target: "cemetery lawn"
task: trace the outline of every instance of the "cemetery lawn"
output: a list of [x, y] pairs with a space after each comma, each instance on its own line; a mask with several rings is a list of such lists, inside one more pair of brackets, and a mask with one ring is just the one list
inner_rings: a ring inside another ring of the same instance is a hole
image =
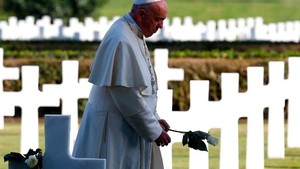
[[[8, 163], [3, 161], [3, 156], [10, 152], [19, 152], [20, 148], [20, 119], [16, 118], [5, 118], [5, 128], [2, 130], [0, 130], [0, 155], [2, 159], [0, 161], [0, 169], [8, 169]], [[300, 148], [295, 149], [287, 148], [285, 152], [286, 156], [285, 159], [267, 159], [267, 122], [265, 122], [265, 169], [273, 169], [277, 168], [284, 169], [291, 169], [300, 168]], [[180, 143], [174, 143], [173, 148], [173, 169], [188, 169], [188, 152], [189, 148], [187, 146], [183, 147]], [[245, 169], [246, 149], [246, 134], [247, 128], [245, 120], [240, 120], [239, 129], [239, 141], [240, 149], [239, 153], [240, 157], [239, 169]], [[209, 146], [209, 152], [210, 164], [209, 162], [210, 169], [219, 169], [219, 162], [220, 144], [215, 147]], [[45, 152], [44, 141], [44, 123], [43, 119], [40, 119], [39, 124], [40, 148]], [[210, 132], [211, 134], [220, 138], [220, 129], [212, 129]]]
[[[204, 24], [209, 20], [213, 20], [234, 18], [235, 19], [240, 18], [255, 17], [260, 16], [264, 18], [265, 23], [276, 22], [281, 22], [299, 20], [300, 11], [299, 0], [232, 0], [172, 0], [168, 2], [168, 17], [171, 18], [177, 16], [182, 18], [186, 16], [191, 16], [195, 24], [201, 20]], [[107, 4], [101, 8], [95, 10], [92, 14], [93, 18], [98, 18], [100, 16], [106, 16], [110, 18], [114, 16], [121, 16], [130, 10], [132, 1], [116, 0], [109, 0]]]

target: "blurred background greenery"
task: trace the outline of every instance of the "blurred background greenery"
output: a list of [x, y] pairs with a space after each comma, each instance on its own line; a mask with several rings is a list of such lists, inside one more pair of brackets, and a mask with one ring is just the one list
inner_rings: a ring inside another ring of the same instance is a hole
[[[299, 20], [300, 12], [299, 0], [168, 0], [169, 10], [169, 18], [176, 16], [181, 17], [192, 16], [195, 22], [213, 20], [235, 18], [243, 18], [260, 16], [263, 17], [266, 23], [294, 20]], [[0, 19], [5, 19], [9, 16], [14, 15], [23, 18], [28, 15], [33, 15], [40, 18], [43, 15], [49, 15], [56, 19], [57, 17], [66, 19], [72, 16], [76, 16], [82, 18], [86, 16], [90, 16], [96, 19], [100, 16], [106, 16], [110, 18], [122, 15], [130, 10], [133, 0], [56, 0], [50, 1], [46, 0], [0, 0]]]
[[[243, 18], [261, 16], [263, 17], [266, 23], [272, 22], [276, 22], [292, 20], [299, 20], [300, 12], [299, 0], [168, 0], [169, 12], [168, 16], [171, 18], [175, 16], [178, 16], [182, 18], [186, 16], [192, 16], [195, 23], [200, 21], [205, 22], [208, 20], [213, 20], [235, 18]], [[104, 8], [97, 9], [92, 13], [93, 17], [102, 16], [100, 15], [111, 17], [115, 15], [121, 15], [125, 12], [130, 8], [131, 0], [109, 0], [109, 2], [102, 7]]]

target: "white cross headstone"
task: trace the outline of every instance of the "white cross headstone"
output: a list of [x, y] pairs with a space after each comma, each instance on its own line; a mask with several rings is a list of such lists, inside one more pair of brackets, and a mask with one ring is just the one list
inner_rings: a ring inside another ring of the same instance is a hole
[[228, 22], [228, 30], [227, 34], [228, 32], [227, 39], [225, 40], [230, 41], [235, 41], [237, 40], [238, 32], [237, 24], [235, 19], [230, 19], [226, 22]]
[[78, 129], [78, 99], [83, 98], [88, 98], [89, 92], [91, 88], [92, 84], [87, 81], [87, 79], [79, 79], [79, 62], [74, 60], [75, 61], [63, 61], [62, 64], [62, 83], [60, 84], [49, 84], [43, 85], [43, 90], [47, 95], [57, 99], [57, 100], [61, 99], [62, 101], [62, 114], [65, 115], [71, 115], [71, 126], [70, 151], [72, 151], [73, 145], [75, 141]]
[[21, 153], [26, 153], [30, 148], [34, 149], [38, 148], [38, 108], [44, 106], [59, 106], [59, 100], [48, 95], [40, 91], [38, 87], [39, 75], [39, 66], [22, 66], [22, 90], [19, 92], [14, 92], [15, 98], [15, 105], [20, 106], [22, 110], [21, 125]]
[[269, 101], [269, 105], [268, 134], [268, 158], [284, 158], [285, 154], [285, 143], [284, 139], [285, 135], [284, 115], [285, 97], [287, 86], [285, 86], [284, 71], [284, 62], [279, 62], [272, 61], [274, 62], [269, 62], [269, 83], [266, 90], [268, 92], [270, 92], [266, 95], [271, 96], [266, 100]]
[[[222, 142], [220, 149], [220, 169], [225, 169], [229, 168], [234, 169], [239, 169], [239, 149], [238, 142], [239, 144], [238, 138], [239, 140], [238, 133], [238, 119], [241, 117], [246, 116], [238, 110], [240, 110], [239, 104], [240, 106], [243, 101], [241, 98], [242, 94], [240, 94], [238, 90], [239, 88], [239, 73], [221, 73], [221, 89], [222, 87], [221, 100], [218, 102], [213, 102], [215, 110], [209, 111], [209, 112], [213, 118], [211, 119], [215, 128], [221, 128], [221, 137], [220, 139]], [[232, 154], [229, 157], [228, 154]]]
[[[168, 108], [172, 107], [172, 90], [168, 90], [168, 81], [173, 80], [183, 80], [184, 76], [183, 71], [183, 69], [173, 68], [168, 68], [168, 50], [166, 49], [157, 49], [154, 51], [155, 63], [155, 71], [157, 72], [158, 90], [158, 97], [159, 99], [157, 105], [157, 111], [161, 118], [165, 118], [169, 111], [173, 111]], [[172, 157], [170, 153], [172, 152], [171, 146], [168, 146], [162, 149], [162, 151], [164, 160], [164, 166], [167, 168], [172, 168]], [[172, 137], [172, 140], [176, 139]]]
[[265, 96], [263, 78], [264, 80], [264, 71], [263, 67], [248, 67], [247, 70], [248, 84], [248, 88], [246, 93], [246, 100], [244, 100], [245, 108], [244, 106], [244, 111], [247, 112], [247, 143], [246, 150], [247, 148], [246, 157], [246, 169], [264, 169], [264, 131], [263, 110], [266, 105], [264, 105]]
[[228, 35], [227, 31], [228, 32], [227, 24], [226, 20], [222, 19], [221, 19], [217, 21], [217, 40], [222, 41], [226, 40]]
[[[209, 85], [208, 81], [203, 81], [197, 80], [199, 81], [191, 81], [190, 90], [191, 88], [191, 103], [190, 110], [186, 111], [178, 111], [164, 110], [161, 106], [159, 110], [158, 108], [160, 116], [167, 120], [170, 125], [172, 129], [186, 131], [192, 130], [193, 131], [201, 130], [206, 132], [209, 128], [206, 122], [207, 118], [203, 118], [203, 113], [208, 113], [206, 112], [200, 111], [208, 107], [200, 108], [203, 105], [199, 103], [208, 102], [208, 91]], [[208, 168], [208, 153], [197, 150], [189, 149], [189, 159], [190, 169], [195, 169], [201, 165], [201, 168]], [[167, 168], [172, 168], [172, 146], [162, 147], [161, 149], [163, 157], [164, 165]], [[169, 132], [169, 134], [172, 139], [172, 144], [177, 142], [181, 142], [183, 135], [177, 133]]]
[[106, 169], [106, 160], [97, 158], [75, 158], [70, 156], [69, 149], [69, 142], [70, 136], [69, 138], [70, 126], [70, 115], [45, 115], [45, 153], [43, 159], [43, 169]]
[[300, 148], [300, 137], [299, 133], [300, 123], [300, 106], [299, 102], [300, 98], [300, 87], [299, 89], [300, 83], [299, 73], [300, 71], [300, 58], [298, 57], [290, 57], [289, 60], [289, 66], [288, 85], [291, 90], [288, 91], [289, 100], [288, 111], [289, 109], [288, 118], [288, 124], [287, 131], [288, 129], [287, 136], [287, 146], [291, 148]]
[[217, 32], [216, 25], [217, 27], [217, 22], [213, 20], [209, 20], [208, 22], [207, 20], [206, 31], [205, 37], [206, 36], [204, 40], [207, 41], [215, 41], [216, 39]]
[[[15, 109], [14, 111], [13, 99], [8, 99], [9, 96], [10, 98], [9, 92], [4, 92], [3, 84], [3, 80], [15, 80], [19, 79], [19, 68], [10, 68], [4, 67], [4, 52], [3, 48], [0, 48], [0, 102], [1, 106], [0, 119], [0, 129], [3, 129], [4, 127], [4, 116], [13, 116]], [[13, 100], [11, 102], [7, 101], [9, 100]]]

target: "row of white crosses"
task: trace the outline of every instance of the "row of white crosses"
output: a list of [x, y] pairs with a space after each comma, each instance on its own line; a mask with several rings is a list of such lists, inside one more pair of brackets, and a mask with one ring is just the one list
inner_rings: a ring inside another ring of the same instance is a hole
[[[179, 17], [167, 18], [164, 22], [164, 27], [151, 37], [148, 41], [155, 41], [159, 40], [164, 41], [246, 41], [261, 41], [284, 42], [300, 42], [300, 20], [265, 24], [262, 17], [253, 17], [233, 19], [208, 20], [206, 24], [200, 21], [195, 24], [194, 25], [192, 17], [187, 16], [182, 19]], [[18, 20], [15, 16], [10, 16], [7, 21], [0, 21], [0, 40], [43, 40], [48, 39], [61, 40], [72, 39], [70, 40], [89, 41], [102, 40], [106, 32], [113, 22], [121, 16], [115, 16], [110, 20], [106, 17], [102, 16], [95, 20], [90, 17], [86, 17], [83, 22], [80, 22], [78, 18], [70, 17], [68, 27], [64, 23], [62, 19], [56, 18], [51, 18], [48, 16], [44, 16], [40, 19], [36, 19], [32, 16], [28, 16], [24, 19]]]
[[[38, 108], [44, 106], [53, 107], [57, 107], [62, 100], [62, 114], [72, 116], [72, 121], [71, 125], [72, 131], [71, 135], [70, 152], [77, 133], [78, 123], [78, 99], [88, 97], [91, 84], [87, 82], [87, 79], [78, 79], [79, 67], [79, 61], [64, 61], [62, 64], [62, 84], [44, 84], [42, 92], [38, 89], [39, 71], [39, 66], [22, 66], [21, 70], [22, 82], [22, 90], [18, 92], [3, 92], [3, 86], [1, 86], [0, 104], [4, 104], [1, 106], [0, 121], [0, 127], [3, 128], [4, 126], [3, 116], [14, 116], [14, 107], [18, 106], [22, 108], [21, 133], [21, 152], [25, 153], [30, 148], [38, 148]], [[18, 68], [7, 68], [3, 67], [3, 49], [0, 47], [0, 60], [2, 64], [0, 68], [1, 72], [0, 77], [1, 81], [9, 79], [17, 80], [19, 73]]]
[[[274, 61], [269, 63], [269, 83], [265, 85], [263, 81], [264, 75], [264, 71], [263, 67], [250, 67], [247, 69], [248, 89], [243, 93], [239, 92], [239, 73], [222, 73], [221, 77], [222, 99], [219, 101], [209, 101], [208, 97], [209, 93], [209, 81], [203, 80], [192, 80], [190, 83], [190, 109], [187, 111], [172, 111], [172, 89], [168, 89], [167, 84], [168, 81], [180, 81], [184, 79], [184, 69], [168, 68], [168, 50], [164, 49], [155, 49], [155, 68], [157, 72], [159, 85], [159, 92], [158, 111], [161, 117], [167, 119], [173, 129], [192, 131], [200, 130], [208, 132], [211, 128], [219, 128], [221, 131], [220, 146], [220, 168], [228, 169], [226, 168], [238, 169], [239, 165], [238, 124], [238, 120], [243, 117], [247, 117], [247, 144], [246, 165], [248, 169], [257, 169], [264, 168], [264, 127], [263, 108], [269, 108], [268, 153], [269, 158], [285, 158], [284, 125], [284, 107], [286, 98], [289, 102], [288, 113], [287, 147], [300, 147], [300, 137], [297, 130], [300, 128], [300, 106], [299, 102], [300, 98], [300, 58], [291, 56], [288, 60], [288, 79], [284, 78], [284, 61]], [[82, 78], [78, 79], [78, 61], [63, 61], [62, 66], [62, 84], [44, 84], [41, 92], [38, 88], [39, 70], [38, 66], [21, 66], [22, 90], [17, 92], [7, 91], [3, 91], [3, 86], [1, 86], [0, 93], [0, 102], [1, 106], [0, 115], [0, 123], [2, 127], [4, 126], [3, 117], [14, 115], [14, 107], [18, 106], [22, 108], [21, 151], [23, 153], [27, 152], [29, 148], [38, 148], [38, 108], [44, 106], [58, 106], [61, 99], [62, 103], [62, 114], [71, 116], [70, 146], [69, 150], [72, 151], [73, 144], [77, 133], [78, 125], [78, 115], [77, 100], [81, 98], [87, 99], [91, 85], [86, 78]], [[209, 160], [208, 153], [192, 150], [190, 150], [190, 169], [197, 169], [201, 163], [202, 168], [208, 168]], [[9, 68], [3, 66], [3, 49], [0, 49], [0, 81], [12, 79], [18, 80], [19, 68]], [[172, 150], [170, 145], [162, 149], [165, 166], [172, 169]], [[173, 142], [181, 142], [182, 138], [182, 134], [175, 134], [170, 132]]]
[[[246, 169], [264, 169], [264, 121], [263, 112], [264, 108], [269, 108], [268, 131], [268, 158], [285, 158], [285, 151], [284, 108], [286, 98], [289, 102], [288, 113], [287, 146], [300, 148], [300, 137], [297, 130], [300, 126], [300, 107], [299, 103], [300, 95], [300, 79], [299, 75], [300, 71], [300, 58], [291, 56], [288, 60], [288, 79], [284, 78], [284, 61], [273, 61], [269, 62], [269, 82], [266, 86], [263, 81], [264, 77], [264, 71], [263, 67], [247, 67], [247, 80], [248, 78], [247, 92], [239, 93], [239, 73], [222, 73], [221, 77], [222, 99], [219, 101], [209, 101], [209, 81], [201, 80], [194, 80], [190, 82], [190, 109], [185, 112], [171, 110], [172, 104], [172, 90], [167, 88], [166, 82], [170, 80], [183, 80], [183, 71], [179, 69], [171, 69], [166, 67], [168, 60], [168, 50], [156, 51], [155, 58], [155, 67], [158, 73], [158, 81], [164, 83], [159, 83], [159, 99], [164, 101], [159, 101], [158, 110], [162, 117], [168, 119], [171, 127], [177, 129], [188, 131], [202, 130], [207, 132], [213, 128], [221, 128], [220, 168], [225, 169], [229, 168], [234, 169], [239, 169], [238, 119], [247, 117], [247, 134]], [[208, 154], [204, 152], [194, 151], [190, 151], [190, 157], [189, 161], [190, 169], [197, 169], [201, 164], [201, 168], [209, 168], [209, 163]], [[169, 146], [163, 149], [164, 154], [169, 154], [163, 156], [168, 168], [172, 168], [172, 148]], [[182, 139], [182, 135], [178, 134], [170, 133], [173, 141], [179, 143]]]

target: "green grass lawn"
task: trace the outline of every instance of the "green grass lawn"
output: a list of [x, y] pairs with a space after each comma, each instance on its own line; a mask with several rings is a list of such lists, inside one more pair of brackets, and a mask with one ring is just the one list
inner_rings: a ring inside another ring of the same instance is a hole
[[[6, 154], [12, 151], [19, 152], [20, 146], [20, 119], [6, 118], [5, 121], [5, 129], [0, 131], [0, 153], [1, 159]], [[265, 158], [265, 169], [273, 169], [277, 168], [284, 169], [291, 169], [300, 168], [300, 149], [294, 149], [286, 148], [286, 159], [271, 159]], [[188, 152], [189, 148], [181, 146], [181, 143], [175, 143], [173, 146], [173, 169], [188, 169]], [[246, 150], [246, 134], [247, 126], [245, 121], [241, 121], [239, 125], [239, 143], [240, 169], [245, 169]], [[219, 164], [220, 144], [215, 147], [209, 146], [209, 157], [210, 161], [209, 163], [210, 169], [219, 169]], [[43, 120], [40, 120], [40, 141], [40, 145], [39, 147], [45, 150], [44, 145], [44, 125]], [[211, 130], [211, 134], [215, 136], [220, 137], [220, 130], [218, 129]], [[5, 163], [0, 159], [0, 169], [7, 169], [7, 162]], [[267, 124], [265, 124], [265, 142], [267, 139]], [[267, 148], [265, 146], [265, 157], [267, 153]], [[267, 145], [266, 141], [264, 145]]]
[[[261, 16], [264, 18], [265, 23], [275, 22], [279, 22], [293, 20], [299, 20], [300, 13], [300, 9], [299, 0], [167, 0], [168, 2], [169, 10], [168, 17], [171, 18], [175, 16], [178, 16], [182, 18], [186, 16], [192, 16], [195, 24], [201, 20], [204, 24], [209, 20], [213, 20], [235, 18], [243, 18]], [[106, 16], [110, 18], [114, 16], [121, 16], [130, 10], [133, 0], [109, 0], [107, 4], [103, 7], [97, 9], [90, 15], [96, 19], [100, 16]], [[0, 8], [0, 19], [6, 19], [8, 15]]]
[[[233, 18], [243, 18], [261, 16], [264, 18], [265, 23], [285, 21], [292, 20], [299, 20], [300, 12], [300, 5], [298, 0], [168, 0], [169, 12], [168, 16], [171, 18], [175, 16], [178, 16], [182, 18], [186, 16], [192, 16], [195, 23], [199, 21], [205, 22], [208, 20], [213, 20]], [[111, 0], [102, 8], [98, 9], [93, 13], [93, 17], [106, 16], [110, 17], [115, 16], [120, 16], [129, 11], [131, 7], [132, 0], [128, 1], [120, 0]]]

